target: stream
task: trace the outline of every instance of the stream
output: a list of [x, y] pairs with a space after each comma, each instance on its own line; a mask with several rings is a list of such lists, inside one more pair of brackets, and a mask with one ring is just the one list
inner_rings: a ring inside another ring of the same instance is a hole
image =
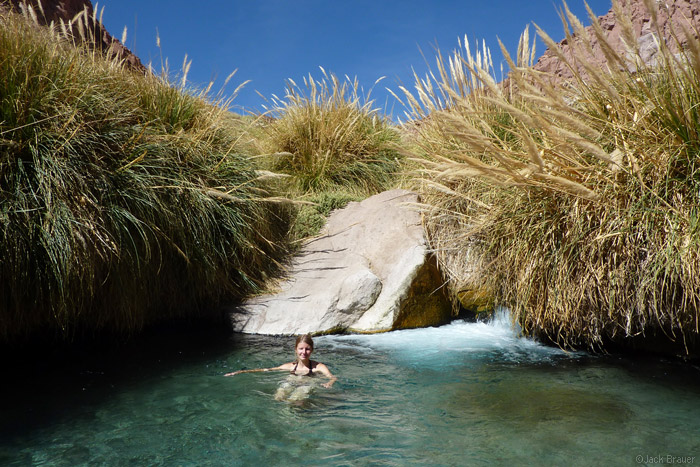
[[317, 336], [313, 358], [326, 364], [340, 379], [330, 390], [319, 386], [324, 377], [304, 378], [309, 390], [298, 400], [276, 401], [275, 392], [290, 376], [277, 372], [221, 376], [237, 369], [275, 366], [294, 359], [292, 338], [246, 335], [163, 336], [67, 364], [51, 356], [10, 372], [11, 378], [3, 377], [0, 425], [0, 465], [14, 466], [139, 465], [392, 465], [613, 465], [700, 464], [700, 369], [692, 364], [656, 357], [604, 355], [562, 351], [520, 336], [503, 315], [490, 322], [457, 321], [441, 327], [398, 331], [372, 335]]

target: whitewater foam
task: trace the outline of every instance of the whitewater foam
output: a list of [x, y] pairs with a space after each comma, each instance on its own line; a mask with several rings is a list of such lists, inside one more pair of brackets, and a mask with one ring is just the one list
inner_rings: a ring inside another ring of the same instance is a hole
[[537, 361], [563, 357], [574, 357], [578, 354], [563, 351], [558, 348], [547, 346], [529, 338], [523, 337], [518, 326], [512, 323], [507, 311], [502, 311], [486, 322], [471, 322], [459, 320], [443, 326], [393, 331], [381, 334], [321, 336], [317, 339], [318, 345], [325, 348], [342, 349], [352, 349], [357, 352], [370, 353], [380, 352], [392, 354], [402, 359], [407, 359], [416, 364], [423, 363], [433, 365], [438, 361], [448, 363], [455, 358], [497, 358], [509, 361]]

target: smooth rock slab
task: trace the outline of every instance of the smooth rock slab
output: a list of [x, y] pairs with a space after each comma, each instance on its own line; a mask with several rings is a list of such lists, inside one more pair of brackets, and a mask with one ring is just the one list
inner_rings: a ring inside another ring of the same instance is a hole
[[418, 327], [442, 324], [450, 319], [452, 308], [446, 296], [435, 260], [429, 251], [419, 212], [410, 205], [418, 202], [417, 194], [404, 190], [392, 190], [374, 196], [358, 203], [351, 203], [345, 208], [332, 213], [320, 236], [308, 242], [293, 262], [288, 277], [280, 286], [279, 292], [253, 298], [231, 312], [231, 319], [234, 330], [247, 333], [272, 334], [288, 334], [343, 332], [378, 332], [407, 327]]

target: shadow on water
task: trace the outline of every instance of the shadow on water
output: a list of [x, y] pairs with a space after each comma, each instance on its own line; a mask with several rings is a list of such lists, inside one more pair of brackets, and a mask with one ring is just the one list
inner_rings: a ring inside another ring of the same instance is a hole
[[[209, 365], [214, 361], [219, 360], [239, 345], [240, 337], [220, 328], [206, 327], [195, 328], [171, 327], [156, 329], [125, 342], [110, 341], [52, 347], [47, 346], [19, 350], [2, 348], [3, 383], [0, 387], [0, 437], [4, 439], [14, 436], [25, 436], [49, 423], [54, 424], [89, 412], [89, 407], [96, 407], [123, 389], [149, 384], [183, 367]], [[221, 372], [220, 368], [212, 368], [212, 372]]]

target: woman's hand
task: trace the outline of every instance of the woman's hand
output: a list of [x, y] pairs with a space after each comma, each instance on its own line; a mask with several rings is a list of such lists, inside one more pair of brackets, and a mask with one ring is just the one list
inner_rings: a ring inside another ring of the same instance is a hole
[[327, 388], [331, 388], [336, 381], [337, 381], [337, 377], [333, 376], [331, 376], [331, 379], [325, 383], [322, 384], [323, 387]]
[[337, 377], [332, 374], [326, 365], [322, 363], [318, 363], [315, 369], [330, 379], [331, 380], [321, 385], [325, 388], [331, 388], [336, 381], [337, 381]]
[[224, 374], [225, 377], [232, 376], [242, 373], [242, 370], [238, 370], [240, 371], [231, 372], [231, 373]]

